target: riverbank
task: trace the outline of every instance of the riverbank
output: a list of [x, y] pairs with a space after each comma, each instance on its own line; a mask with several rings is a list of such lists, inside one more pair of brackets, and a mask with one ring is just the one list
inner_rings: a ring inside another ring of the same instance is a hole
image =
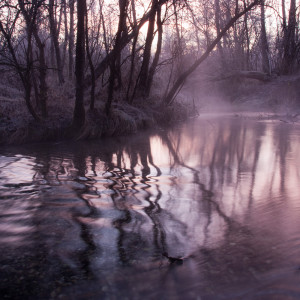
[[111, 115], [107, 117], [104, 113], [104, 103], [101, 98], [96, 99], [96, 108], [92, 111], [88, 110], [88, 99], [86, 99], [86, 119], [84, 127], [77, 133], [70, 130], [72, 122], [74, 100], [72, 96], [71, 87], [66, 84], [59, 89], [50, 88], [48, 96], [49, 100], [48, 109], [48, 118], [40, 123], [33, 120], [26, 107], [22, 92], [14, 88], [6, 86], [0, 84], [0, 145], [11, 144], [19, 144], [48, 141], [75, 140], [87, 140], [96, 139], [107, 136], [116, 136], [133, 134], [142, 129], [166, 127], [179, 121], [183, 121], [199, 113], [216, 112], [230, 112], [238, 113], [242, 111], [250, 111], [266, 113], [263, 117], [281, 120], [285, 122], [297, 122], [300, 118], [300, 103], [298, 82], [300, 81], [300, 74], [289, 76], [277, 76], [266, 82], [250, 79], [236, 80], [228, 79], [224, 81], [212, 81], [196, 76], [186, 86], [171, 106], [164, 106], [158, 96], [136, 102], [132, 106], [120, 99], [112, 105]]
[[109, 117], [104, 114], [104, 103], [101, 101], [93, 111], [86, 109], [86, 117], [85, 124], [81, 130], [77, 132], [70, 130], [72, 122], [72, 116], [73, 112], [72, 101], [68, 101], [69, 105], [63, 104], [59, 110], [57, 110], [57, 105], [49, 105], [49, 117], [42, 122], [38, 122], [34, 121], [27, 111], [23, 100], [19, 98], [15, 99], [1, 97], [0, 102], [0, 132], [0, 145], [11, 144], [19, 144], [48, 141], [73, 140], [86, 140], [97, 139], [102, 137], [126, 135], [135, 133], [139, 130], [150, 128], [165, 127], [169, 126], [176, 122], [185, 120], [188, 118], [197, 114], [197, 110], [194, 105], [185, 104], [181, 102], [176, 102], [171, 106], [166, 106], [156, 101], [149, 100], [134, 106], [123, 102], [114, 103]]
[[215, 76], [213, 72], [205, 69], [204, 71], [196, 73], [187, 83], [182, 92], [184, 97], [196, 102], [201, 112], [230, 112], [245, 111], [264, 112], [281, 115], [294, 115], [300, 111], [300, 73], [289, 75], [283, 75], [279, 76], [275, 75], [270, 76], [268, 80], [263, 81], [247, 77], [240, 77], [226, 76], [221, 80]]

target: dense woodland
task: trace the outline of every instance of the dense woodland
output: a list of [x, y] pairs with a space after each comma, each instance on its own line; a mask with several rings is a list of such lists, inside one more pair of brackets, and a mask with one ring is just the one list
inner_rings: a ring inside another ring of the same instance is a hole
[[[296, 73], [299, 63], [299, 11], [296, 0], [207, 0], [203, 1], [187, 0], [40, 0], [0, 0], [0, 55], [1, 85], [16, 88], [22, 92], [27, 109], [34, 121], [41, 123], [50, 118], [55, 110], [63, 110], [66, 105], [72, 106], [71, 129], [76, 131], [85, 125], [87, 113], [93, 112], [96, 118], [113, 118], [114, 105], [147, 109], [150, 104], [159, 112], [173, 104], [176, 97], [188, 79], [209, 56], [214, 76], [223, 78], [236, 74], [265, 81], [274, 74], [279, 75]], [[57, 90], [63, 91], [63, 101], [59, 101], [54, 97]]]

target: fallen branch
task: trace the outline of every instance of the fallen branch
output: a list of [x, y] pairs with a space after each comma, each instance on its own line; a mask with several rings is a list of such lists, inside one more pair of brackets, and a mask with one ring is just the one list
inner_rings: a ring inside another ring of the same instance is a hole
[[271, 76], [266, 73], [255, 71], [236, 71], [236, 72], [224, 75], [210, 79], [213, 81], [220, 81], [230, 79], [253, 79], [261, 81], [266, 82], [271, 80]]

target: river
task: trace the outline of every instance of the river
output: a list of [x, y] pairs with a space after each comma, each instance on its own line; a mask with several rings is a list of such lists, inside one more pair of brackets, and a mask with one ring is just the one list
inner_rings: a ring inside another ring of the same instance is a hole
[[[205, 115], [167, 130], [145, 131], [129, 137], [107, 138], [99, 141], [50, 143], [0, 147], [0, 293], [4, 299], [246, 299], [300, 299], [300, 125], [270, 119], [236, 115]], [[174, 263], [171, 258], [181, 258]]]

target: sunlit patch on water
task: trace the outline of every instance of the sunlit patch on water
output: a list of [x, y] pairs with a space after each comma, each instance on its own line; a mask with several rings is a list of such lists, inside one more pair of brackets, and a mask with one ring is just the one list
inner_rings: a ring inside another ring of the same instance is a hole
[[135, 136], [102, 141], [39, 145], [1, 149], [0, 160], [0, 287], [2, 295], [12, 298], [51, 298], [80, 299], [127, 298], [216, 299], [292, 299], [300, 297], [299, 281], [300, 277], [300, 220], [299, 216], [300, 132], [298, 125], [275, 122], [254, 121], [246, 118], [229, 117], [221, 118], [211, 116], [198, 119], [173, 130], [139, 134]]

